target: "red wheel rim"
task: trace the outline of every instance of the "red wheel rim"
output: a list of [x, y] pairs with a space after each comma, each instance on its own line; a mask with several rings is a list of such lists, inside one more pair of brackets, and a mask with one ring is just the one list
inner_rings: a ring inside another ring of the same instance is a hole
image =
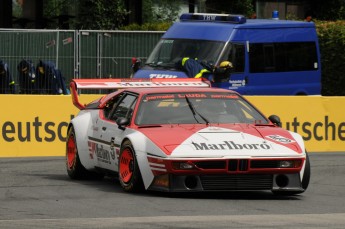
[[125, 183], [128, 183], [131, 179], [133, 174], [134, 166], [134, 160], [133, 155], [130, 149], [127, 148], [122, 152], [120, 160], [119, 172], [121, 180]]
[[74, 137], [73, 135], [70, 135], [67, 142], [67, 163], [68, 169], [74, 168], [73, 167], [75, 163], [77, 150], [76, 151], [76, 146], [75, 142]]

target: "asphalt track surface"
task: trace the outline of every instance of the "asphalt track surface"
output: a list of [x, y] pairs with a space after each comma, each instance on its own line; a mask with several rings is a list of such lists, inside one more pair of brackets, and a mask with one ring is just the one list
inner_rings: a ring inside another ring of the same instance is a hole
[[312, 172], [310, 185], [307, 191], [301, 195], [290, 197], [280, 197], [267, 192], [241, 192], [221, 193], [177, 194], [171, 195], [153, 192], [134, 194], [124, 193], [116, 179], [112, 178], [106, 178], [100, 181], [92, 180], [76, 181], [70, 180], [66, 174], [64, 161], [64, 157], [26, 158], [0, 158], [0, 228], [8, 229], [15, 228], [88, 228], [186, 228], [278, 228], [282, 229], [299, 228], [345, 228], [345, 153], [310, 153], [311, 167]]

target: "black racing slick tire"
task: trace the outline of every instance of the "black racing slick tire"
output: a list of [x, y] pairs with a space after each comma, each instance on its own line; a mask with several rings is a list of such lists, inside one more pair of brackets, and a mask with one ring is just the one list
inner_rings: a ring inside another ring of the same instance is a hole
[[303, 191], [273, 191], [274, 194], [287, 196], [296, 195], [300, 194], [306, 191], [309, 185], [311, 172], [310, 161], [307, 151], [306, 153], [306, 163], [303, 178], [301, 184], [301, 188], [302, 186]]
[[302, 188], [305, 190], [303, 191], [307, 190], [308, 186], [309, 186], [311, 171], [310, 164], [310, 160], [308, 155], [306, 151], [306, 164], [304, 174], [302, 181]]
[[102, 179], [104, 176], [104, 174], [88, 171], [82, 164], [80, 160], [79, 155], [76, 139], [75, 132], [73, 126], [69, 128], [67, 136], [66, 145], [66, 167], [68, 176], [72, 179], [78, 180], [81, 179]]
[[144, 187], [142, 177], [139, 168], [135, 152], [132, 145], [130, 141], [126, 141], [122, 144], [119, 157], [118, 169], [119, 173], [119, 181], [124, 191], [129, 192], [139, 192], [144, 190]]

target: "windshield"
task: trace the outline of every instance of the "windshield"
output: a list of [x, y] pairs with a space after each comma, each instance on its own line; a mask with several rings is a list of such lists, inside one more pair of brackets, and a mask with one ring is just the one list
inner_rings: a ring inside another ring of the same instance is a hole
[[216, 63], [225, 44], [224, 42], [216, 41], [197, 40], [181, 39], [161, 39], [147, 60], [146, 65], [149, 65], [153, 67], [160, 66], [167, 66], [174, 67], [176, 63], [180, 60], [185, 57], [196, 58], [201, 61], [205, 61], [209, 63]]
[[138, 125], [176, 124], [193, 124], [202, 123], [206, 124], [215, 123], [240, 123], [267, 124], [269, 123], [266, 118], [240, 96], [233, 93], [214, 93], [192, 92], [193, 93], [150, 94], [143, 97], [134, 122]]

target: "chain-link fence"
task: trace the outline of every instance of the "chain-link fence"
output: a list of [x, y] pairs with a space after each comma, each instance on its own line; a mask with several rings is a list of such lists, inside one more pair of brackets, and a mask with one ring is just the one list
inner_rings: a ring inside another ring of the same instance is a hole
[[[163, 32], [111, 31], [95, 31], [83, 30], [79, 31], [69, 30], [20, 30], [0, 29], [0, 93], [43, 94], [64, 94], [64, 90], [60, 90], [61, 83], [67, 85], [72, 78], [128, 78], [131, 72], [131, 61], [132, 57], [147, 58], [157, 42], [163, 34]], [[31, 68], [32, 73], [29, 72], [29, 65], [23, 65], [23, 60], [28, 61], [35, 68]], [[59, 75], [60, 73], [62, 77], [60, 80]]]

